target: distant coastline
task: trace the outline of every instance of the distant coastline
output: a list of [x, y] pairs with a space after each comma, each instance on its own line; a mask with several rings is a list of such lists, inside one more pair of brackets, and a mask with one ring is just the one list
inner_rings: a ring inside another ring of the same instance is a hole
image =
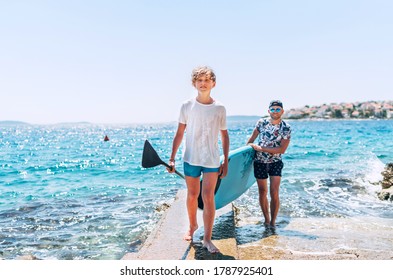
[[307, 105], [301, 108], [291, 109], [285, 112], [282, 118], [289, 119], [393, 119], [393, 101], [366, 101], [368, 102], [340, 103], [335, 103], [325, 104], [318, 106], [311, 106]]
[[[365, 101], [367, 102], [339, 103], [333, 103], [316, 106], [312, 106], [306, 105], [300, 108], [286, 109], [283, 117], [284, 119], [299, 120], [329, 120], [352, 119], [357, 120], [364, 119], [362, 120], [371, 119], [393, 119], [393, 101]], [[232, 122], [255, 121], [264, 117], [269, 117], [265, 114], [263, 115], [231, 115], [227, 117], [227, 120]], [[0, 119], [0, 125], [4, 126], [11, 125], [9, 126], [18, 125], [36, 125], [34, 124], [21, 121], [6, 120], [2, 121]], [[84, 125], [97, 124], [95, 123], [80, 121], [82, 122], [65, 122], [50, 124], [47, 125]], [[122, 125], [126, 125], [126, 123], [122, 123]], [[138, 123], [131, 123], [134, 125]]]
[[24, 122], [20, 121], [16, 121], [7, 120], [3, 121], [0, 121], [0, 125], [29, 125], [31, 124]]
[[[0, 119], [0, 125], [7, 126], [7, 125], [12, 126], [18, 125], [21, 126], [25, 126], [36, 125], [38, 124], [29, 123], [21, 121], [15, 121], [9, 120], [1, 121]], [[89, 125], [94, 123], [86, 122], [59, 122], [61, 123], [47, 124], [40, 124], [43, 125], [76, 125], [74, 124], [81, 125]]]
[[[367, 102], [339, 103], [333, 103], [316, 106], [312, 106], [306, 105], [300, 108], [286, 109], [282, 119], [301, 120], [331, 120], [350, 119], [357, 120], [380, 119], [393, 119], [393, 101], [365, 101]], [[262, 116], [247, 115], [234, 115], [226, 117], [228, 121], [238, 121], [257, 120], [262, 117], [268, 117], [267, 114]]]

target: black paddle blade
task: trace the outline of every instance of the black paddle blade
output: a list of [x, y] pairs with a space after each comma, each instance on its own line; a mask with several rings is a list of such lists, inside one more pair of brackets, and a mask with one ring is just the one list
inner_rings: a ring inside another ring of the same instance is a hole
[[[142, 167], [147, 168], [154, 167], [159, 165], [163, 165], [167, 167], [167, 168], [171, 168], [168, 164], [161, 160], [157, 153], [152, 146], [148, 141], [149, 140], [145, 140], [142, 158]], [[185, 179], [184, 175], [179, 172], [175, 169], [175, 173], [182, 178]]]
[[145, 140], [142, 158], [142, 167], [147, 168], [149, 168], [157, 166], [161, 164], [165, 164], [160, 158], [157, 153], [152, 146], [148, 141], [149, 140]]

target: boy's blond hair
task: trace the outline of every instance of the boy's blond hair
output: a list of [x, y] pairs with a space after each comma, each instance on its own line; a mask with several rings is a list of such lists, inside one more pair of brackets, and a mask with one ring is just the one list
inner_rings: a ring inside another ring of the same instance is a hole
[[216, 80], [216, 76], [214, 72], [210, 67], [206, 66], [202, 66], [194, 68], [191, 75], [192, 85], [195, 85], [196, 80], [200, 77], [200, 76], [205, 75], [211, 79], [214, 83]]

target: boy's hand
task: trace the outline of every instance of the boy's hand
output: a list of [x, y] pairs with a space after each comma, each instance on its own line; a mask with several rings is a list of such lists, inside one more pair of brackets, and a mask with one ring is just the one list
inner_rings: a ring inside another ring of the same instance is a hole
[[175, 171], [175, 161], [173, 160], [169, 160], [168, 164], [170, 167], [171, 168], [167, 168], [167, 171], [170, 173], [174, 173]]
[[220, 168], [219, 172], [220, 176], [221, 179], [227, 176], [228, 168], [228, 161], [226, 160], [224, 160], [221, 165]]

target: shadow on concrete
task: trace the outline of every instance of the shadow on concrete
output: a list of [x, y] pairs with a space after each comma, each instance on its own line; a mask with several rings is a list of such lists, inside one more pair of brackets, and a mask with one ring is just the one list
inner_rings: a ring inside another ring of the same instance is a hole
[[[230, 211], [216, 218], [213, 228], [212, 235], [212, 239], [214, 244], [219, 247], [221, 251], [227, 251], [226, 248], [221, 247], [226, 245], [226, 240], [230, 239], [235, 240], [235, 236], [234, 219], [233, 211]], [[194, 241], [190, 245], [190, 254], [189, 259], [202, 260], [236, 260], [235, 256], [221, 253], [212, 254], [205, 248], [203, 246], [201, 241], [195, 241], [196, 240], [203, 240], [203, 227], [198, 230], [197, 238], [194, 238]]]
[[235, 236], [234, 218], [234, 214], [233, 211], [231, 211], [227, 213], [222, 215], [217, 218], [216, 218], [212, 233], [212, 239], [214, 240], [223, 239], [234, 238]]
[[190, 256], [193, 258], [191, 259], [200, 260], [235, 260], [235, 258], [234, 256], [226, 255], [219, 253], [211, 254], [213, 253], [208, 252], [208, 250], [202, 246], [202, 242], [194, 242], [190, 244], [194, 250], [194, 256]]

